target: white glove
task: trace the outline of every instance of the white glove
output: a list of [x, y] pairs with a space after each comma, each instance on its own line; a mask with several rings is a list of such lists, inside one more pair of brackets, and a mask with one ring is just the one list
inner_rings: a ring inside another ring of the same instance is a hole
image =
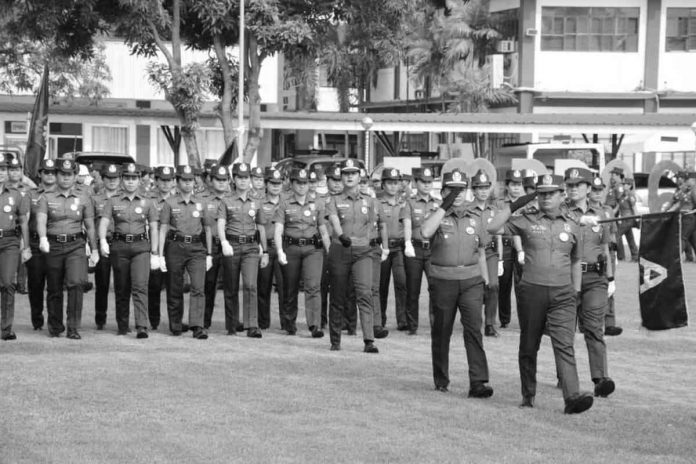
[[415, 258], [415, 251], [411, 241], [407, 241], [405, 244], [404, 251], [404, 255], [407, 257], [411, 258]]
[[287, 265], [288, 261], [287, 262], [287, 257], [286, 253], [282, 250], [278, 250], [280, 251], [277, 251], [277, 258], [280, 265]]
[[503, 275], [504, 273], [504, 265], [503, 261], [498, 261], [498, 274], [497, 274], [499, 277]]
[[221, 241], [221, 247], [223, 256], [229, 257], [233, 256], [234, 253], [233, 248], [227, 240], [223, 240], [225, 241]]
[[32, 258], [32, 255], [31, 248], [24, 248], [21, 253], [21, 262], [24, 263], [25, 263]]
[[166, 261], [163, 255], [159, 257], [160, 264], [160, 268], [161, 272], [165, 273], [168, 272], [166, 264]]
[[110, 248], [107, 240], [105, 239], [100, 239], [99, 244], [100, 242], [100, 251], [102, 255], [103, 256], [108, 257], [110, 253]]
[[260, 264], [260, 268], [265, 268], [269, 263], [269, 257], [268, 253], [262, 253], [261, 255]]
[[89, 267], [95, 267], [99, 261], [100, 259], [99, 254], [97, 250], [93, 250], [90, 255], [89, 260]]
[[161, 267], [160, 258], [158, 255], [152, 254], [150, 256], [150, 269], [151, 271], [155, 271], [160, 270]]
[[525, 252], [523, 251], [518, 251], [517, 254], [517, 260], [520, 265], [524, 265], [525, 261]]
[[387, 248], [381, 247], [381, 262], [383, 262], [387, 260], [389, 256], [390, 252], [391, 251]]
[[39, 248], [41, 252], [45, 253], [49, 253], [50, 249], [50, 246], [47, 237], [41, 237], [39, 241]]
[[608, 284], [608, 297], [612, 297], [615, 293], [616, 289], [616, 285], [615, 281], [610, 281]]
[[207, 255], [206, 258], [206, 272], [210, 270], [213, 266], [213, 257], [209, 255]]
[[598, 222], [599, 218], [599, 217], [592, 215], [582, 215], [580, 219], [580, 224], [583, 225], [595, 226], [599, 224]]

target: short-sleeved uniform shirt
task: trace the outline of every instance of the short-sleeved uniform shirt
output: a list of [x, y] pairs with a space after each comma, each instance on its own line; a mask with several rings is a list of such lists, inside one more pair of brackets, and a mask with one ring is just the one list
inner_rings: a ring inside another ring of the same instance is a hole
[[421, 225], [429, 216], [439, 208], [440, 202], [431, 196], [423, 196], [419, 195], [417, 196], [406, 200], [405, 205], [401, 210], [400, 215], [401, 220], [408, 218], [412, 221], [412, 239], [423, 240], [421, 232]]
[[226, 221], [225, 235], [235, 235], [252, 236], [256, 234], [257, 230], [257, 225], [263, 225], [263, 219], [259, 213], [260, 206], [259, 203], [248, 195], [244, 198], [237, 192], [223, 198], [218, 208], [218, 218], [224, 218]]
[[37, 212], [42, 213], [47, 215], [47, 235], [60, 235], [64, 234], [71, 235], [82, 233], [82, 227], [84, 219], [93, 219], [95, 211], [92, 199], [88, 194], [86, 190], [73, 187], [65, 192], [55, 190], [45, 193], [40, 197]]
[[[495, 204], [487, 200], [482, 206], [476, 202], [472, 203], [469, 207], [469, 210], [471, 214], [479, 218], [484, 227], [489, 223], [490, 223], [495, 216], [499, 211]], [[496, 254], [495, 248], [488, 247], [486, 253], [488, 255], [492, 255]], [[483, 245], [487, 245], [490, 240], [488, 242]]]
[[380, 217], [382, 222], [386, 224], [389, 239], [403, 239], [404, 235], [403, 227], [403, 223], [401, 219], [401, 210], [406, 207], [406, 202], [398, 196], [392, 197], [385, 195], [380, 195], [378, 198], [380, 210]]
[[431, 276], [437, 278], [448, 280], [460, 280], [481, 276], [478, 259], [486, 242], [490, 240], [481, 218], [477, 216], [468, 208], [463, 207], [449, 210], [442, 220], [431, 240]]
[[28, 192], [29, 199], [30, 203], [30, 213], [28, 225], [30, 236], [38, 233], [37, 227], [36, 214], [38, 210], [39, 200], [44, 193], [48, 191], [51, 191], [55, 188], [53, 187], [47, 190], [43, 187], [38, 187], [40, 188], [33, 189]]
[[618, 203], [620, 216], [627, 216], [634, 215], [635, 213], [636, 198], [634, 192], [630, 190], [624, 190], [624, 194], [620, 197]]
[[273, 218], [274, 223], [282, 224], [284, 228], [283, 232], [284, 236], [292, 238], [311, 238], [319, 233], [318, 227], [326, 222], [325, 215], [325, 199], [318, 199], [317, 201], [311, 200], [307, 197], [305, 203], [300, 203], [293, 194], [292, 196], [282, 199], [275, 211]]
[[525, 253], [525, 261], [522, 282], [551, 287], [560, 287], [572, 284], [571, 269], [571, 261], [578, 260], [581, 252], [579, 248], [580, 234], [578, 223], [560, 211], [554, 214], [547, 214], [540, 211], [533, 213], [529, 212], [521, 215], [511, 217], [504, 226], [506, 235], [520, 235]]
[[[597, 263], [599, 254], [603, 253], [603, 246], [609, 244], [611, 240], [611, 232], [609, 224], [600, 224], [593, 226], [579, 224], [581, 249], [580, 258], [583, 262], [592, 263]], [[602, 217], [604, 216], [604, 208], [600, 206], [593, 206], [588, 204], [587, 210], [583, 212], [579, 207], [568, 204], [567, 209], [577, 222], [581, 216], [585, 214]]]
[[123, 192], [108, 199], [102, 211], [101, 217], [109, 219], [112, 230], [116, 233], [127, 235], [135, 235], [146, 234], [149, 223], [159, 221], [159, 213], [152, 200], [139, 192], [135, 192], [131, 198], [127, 193]]
[[337, 215], [344, 234], [350, 237], [353, 246], [369, 246], [370, 239], [375, 237], [375, 233], [376, 225], [379, 221], [379, 208], [376, 200], [368, 195], [364, 195], [358, 192], [352, 193], [343, 192], [331, 198], [326, 210], [326, 216]]
[[0, 222], [0, 230], [7, 231], [11, 230], [14, 231], [18, 225], [18, 220], [28, 215], [30, 211], [30, 199], [25, 191], [9, 187], [5, 185], [0, 192]]
[[[118, 191], [110, 194], [105, 190], [107, 189], [103, 189], [100, 193], [95, 195], [92, 197], [95, 210], [95, 222], [98, 223], [99, 219], [104, 216], [104, 209], [109, 199], [120, 194], [122, 192]], [[109, 224], [107, 231], [107, 237], [111, 237], [114, 231], [114, 223], [112, 220]]]
[[270, 240], [274, 238], [274, 218], [279, 207], [282, 201], [280, 197], [273, 199], [267, 194], [260, 202], [259, 215], [259, 223], [262, 224], [265, 230], [267, 240]]
[[169, 197], [164, 201], [160, 214], [160, 224], [168, 224], [170, 233], [171, 232], [187, 236], [194, 236], [201, 235], [204, 231], [204, 227], [209, 225], [206, 218], [205, 209], [206, 205], [203, 199], [195, 195], [191, 195], [190, 199], [187, 201], [178, 193]]
[[208, 222], [211, 226], [211, 235], [214, 239], [218, 237], [217, 221], [219, 208], [224, 198], [230, 195], [229, 192], [216, 193], [212, 190], [208, 190], [200, 196], [206, 201], [206, 213], [208, 220]]

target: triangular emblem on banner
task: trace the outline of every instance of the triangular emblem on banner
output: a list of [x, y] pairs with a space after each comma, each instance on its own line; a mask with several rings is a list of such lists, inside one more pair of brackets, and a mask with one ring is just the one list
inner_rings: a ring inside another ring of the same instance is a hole
[[643, 270], [642, 281], [640, 288], [640, 293], [642, 293], [656, 287], [668, 277], [668, 270], [664, 267], [641, 257], [640, 260], [640, 264]]

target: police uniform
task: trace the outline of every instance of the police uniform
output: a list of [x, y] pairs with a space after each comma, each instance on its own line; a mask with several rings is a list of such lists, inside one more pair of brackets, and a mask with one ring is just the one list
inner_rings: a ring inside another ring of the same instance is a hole
[[[15, 303], [15, 293], [16, 289], [15, 278], [21, 254], [26, 258], [28, 254], [29, 239], [27, 221], [30, 210], [30, 203], [29, 198], [24, 192], [10, 187], [6, 180], [2, 185], [0, 191], [0, 336], [3, 340], [13, 340], [17, 338], [13, 330]], [[4, 155], [0, 162], [0, 166], [6, 170], [13, 166], [21, 166], [16, 158]], [[20, 252], [20, 238], [24, 240], [27, 251]]]
[[[629, 220], [619, 221], [618, 228], [618, 242], [621, 246], [617, 249], [619, 259], [623, 260], [625, 251], [622, 244], [622, 240], [625, 235], [630, 251], [632, 260], [638, 262], [638, 248], [633, 233], [633, 229], [636, 225], [636, 219]], [[635, 211], [636, 199], [635, 194], [631, 188], [627, 187], [623, 187], [623, 193], [618, 199], [618, 215], [622, 217], [635, 215]], [[630, 185], [634, 182], [630, 177], [623, 180], [626, 185]]]
[[[296, 321], [298, 310], [298, 296], [301, 278], [305, 295], [305, 311], [306, 321], [313, 338], [320, 338], [324, 336], [321, 326], [321, 272], [323, 264], [323, 243], [319, 228], [325, 223], [325, 203], [312, 200], [306, 195], [303, 200], [293, 193], [288, 197], [282, 199], [274, 214], [273, 222], [283, 227], [282, 244], [276, 244], [279, 255], [282, 250], [286, 257], [288, 263], [282, 266], [285, 301], [281, 307], [281, 327], [290, 334], [296, 333]], [[308, 182], [309, 174], [305, 169], [293, 169], [290, 176], [291, 182]]]
[[[148, 286], [148, 316], [151, 328], [157, 331], [161, 318], [161, 311], [160, 309], [162, 288], [168, 286], [168, 280], [164, 271], [161, 269], [151, 269], [150, 272]], [[151, 193], [150, 198], [159, 215], [166, 200], [172, 194], [168, 192], [165, 196], [156, 188]], [[158, 179], [169, 181], [174, 178], [174, 170], [167, 166], [161, 166], [156, 168], [154, 173], [156, 181]], [[151, 233], [158, 233], [158, 231], [151, 231]]]
[[[271, 296], [273, 288], [273, 280], [275, 279], [278, 296], [279, 315], [281, 320], [281, 328], [285, 329], [282, 318], [284, 301], [284, 288], [282, 271], [278, 262], [276, 245], [274, 237], [274, 226], [273, 219], [282, 199], [281, 195], [274, 199], [267, 193], [262, 201], [259, 213], [266, 232], [267, 248], [269, 259], [268, 265], [258, 270], [257, 282], [258, 302], [258, 323], [260, 329], [269, 329], [271, 321]], [[265, 171], [266, 184], [282, 184], [282, 173], [274, 168], [267, 167]]]
[[[429, 194], [425, 196], [418, 194], [407, 200], [400, 214], [401, 221], [408, 218], [411, 222], [411, 240], [415, 253], [415, 257], [405, 256], [404, 263], [407, 293], [406, 298], [406, 314], [409, 333], [416, 334], [419, 325], [418, 318], [420, 292], [423, 272], [425, 273], [430, 293], [430, 267], [431, 245], [430, 240], [422, 237], [420, 230], [423, 221], [439, 208], [440, 202]], [[428, 168], [412, 169], [413, 179], [429, 182], [433, 181], [432, 171]]]
[[[252, 182], [252, 187], [249, 192], [250, 198], [260, 203], [266, 200], [266, 193], [263, 188], [259, 189], [254, 188]], [[251, 178], [264, 179], [265, 177], [265, 173], [263, 168], [256, 166], [258, 167], [253, 167], [249, 170]]]
[[[209, 225], [203, 200], [192, 192], [187, 200], [182, 192], [178, 192], [165, 200], [160, 213], [160, 241], [165, 239], [163, 256], [168, 273], [167, 306], [170, 329], [173, 335], [180, 335], [183, 330], [182, 319], [184, 310], [183, 293], [184, 271], [190, 276], [189, 313], [189, 327], [193, 329], [193, 337], [199, 339], [207, 339], [207, 332], [204, 326], [205, 298], [204, 290], [207, 255], [211, 255], [212, 242], [210, 236], [206, 235], [205, 230]], [[194, 180], [193, 170], [190, 166], [178, 166], [176, 173], [177, 181]], [[160, 244], [160, 250], [164, 245]]]
[[[84, 286], [87, 280], [88, 261], [85, 256], [85, 236], [82, 226], [86, 229], [93, 257], [96, 253], [97, 247], [94, 225], [94, 205], [91, 196], [74, 185], [65, 191], [58, 188], [50, 192], [46, 192], [40, 197], [37, 212], [40, 248], [44, 242], [49, 248], [46, 258], [47, 282], [48, 329], [51, 336], [56, 337], [65, 330], [63, 323], [63, 285], [67, 286], [67, 337], [74, 339], [81, 339], [78, 331], [81, 322]], [[57, 162], [58, 173], [74, 174], [77, 170], [73, 160], [64, 159]]]
[[[683, 171], [677, 175], [684, 179], [684, 185], [679, 187], [673, 196], [672, 202], [680, 212], [684, 213], [692, 211], [696, 208], [696, 191], [692, 186], [688, 184], [689, 180], [696, 178], [696, 173]], [[688, 259], [690, 255], [690, 247], [696, 249], [696, 242], [695, 238], [696, 230], [696, 215], [692, 214], [682, 214], [681, 219], [682, 224], [681, 229], [682, 250], [686, 253]]]
[[[234, 334], [242, 328], [247, 329], [247, 336], [254, 338], [261, 338], [262, 334], [258, 328], [258, 301], [257, 286], [259, 263], [259, 235], [257, 231], [257, 224], [261, 224], [262, 218], [259, 214], [259, 203], [251, 198], [249, 189], [244, 196], [237, 192], [223, 199], [218, 210], [218, 221], [225, 219], [225, 238], [229, 243], [233, 250], [232, 256], [223, 256], [224, 282], [225, 299], [230, 303], [225, 305], [225, 318], [228, 334]], [[233, 174], [235, 178], [249, 176], [250, 168], [247, 163], [236, 163], [233, 167]], [[239, 287], [240, 275], [242, 280], [243, 300], [243, 326], [239, 322]], [[264, 251], [267, 245], [263, 244]]]
[[[514, 236], [504, 234], [502, 238], [503, 249], [501, 254], [503, 261], [503, 274], [498, 277], [499, 286], [498, 291], [498, 314], [501, 328], [506, 328], [511, 320], [511, 295], [514, 281], [520, 279], [515, 279], [516, 275], [519, 276], [521, 272], [517, 259], [517, 252], [514, 247]], [[507, 170], [505, 180], [506, 186], [513, 182], [518, 182], [524, 184], [524, 177], [522, 171], [518, 170]], [[510, 205], [514, 199], [507, 195], [498, 206], [500, 210], [505, 204]]]
[[[321, 326], [323, 330], [328, 325], [328, 308], [330, 285], [331, 280], [330, 275], [330, 262], [343, 252], [342, 247], [331, 244], [328, 252], [325, 252], [323, 262], [321, 284]], [[341, 178], [341, 170], [339, 165], [333, 165], [327, 172], [327, 179], [331, 178], [336, 181], [340, 182]], [[323, 197], [325, 210], [332, 197], [340, 194], [328, 192], [326, 196]], [[331, 224], [328, 220], [326, 226], [330, 237], [334, 236]]]
[[[158, 229], [159, 213], [152, 200], [147, 198], [143, 193], [136, 191], [132, 193], [124, 190], [108, 199], [101, 213], [101, 221], [108, 223], [100, 226], [100, 232], [106, 232], [100, 239], [107, 240], [108, 226], [113, 224], [108, 256], [113, 267], [116, 305], [116, 320], [119, 334], [124, 335], [128, 332], [130, 313], [129, 303], [132, 294], [134, 320], [138, 338], [147, 338], [148, 314], [147, 304], [151, 254], [156, 256], [158, 252], [151, 244], [148, 229], [157, 234]], [[139, 177], [140, 172], [134, 163], [124, 164], [122, 176]]]

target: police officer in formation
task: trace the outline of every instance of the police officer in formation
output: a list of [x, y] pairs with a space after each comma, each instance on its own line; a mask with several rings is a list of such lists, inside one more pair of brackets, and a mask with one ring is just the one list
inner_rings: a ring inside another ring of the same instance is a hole
[[281, 310], [284, 299], [284, 285], [277, 253], [277, 249], [275, 241], [275, 230], [273, 220], [281, 201], [282, 181], [282, 173], [274, 168], [265, 168], [265, 195], [260, 201], [261, 207], [259, 211], [260, 218], [264, 228], [267, 241], [268, 265], [258, 270], [257, 284], [258, 292], [258, 324], [260, 329], [269, 329], [271, 324], [271, 299], [274, 277], [278, 290], [279, 312]]
[[[157, 330], [161, 319], [161, 294], [162, 288], [168, 286], [168, 277], [166, 273], [166, 265], [163, 270], [160, 260], [160, 266], [153, 267], [150, 271], [148, 287], [148, 317], [152, 330]], [[158, 213], [158, 220], [165, 202], [172, 194], [174, 187], [174, 169], [167, 166], [156, 167], [154, 173], [155, 183], [154, 188], [149, 195]], [[159, 231], [149, 231], [153, 235]]]

